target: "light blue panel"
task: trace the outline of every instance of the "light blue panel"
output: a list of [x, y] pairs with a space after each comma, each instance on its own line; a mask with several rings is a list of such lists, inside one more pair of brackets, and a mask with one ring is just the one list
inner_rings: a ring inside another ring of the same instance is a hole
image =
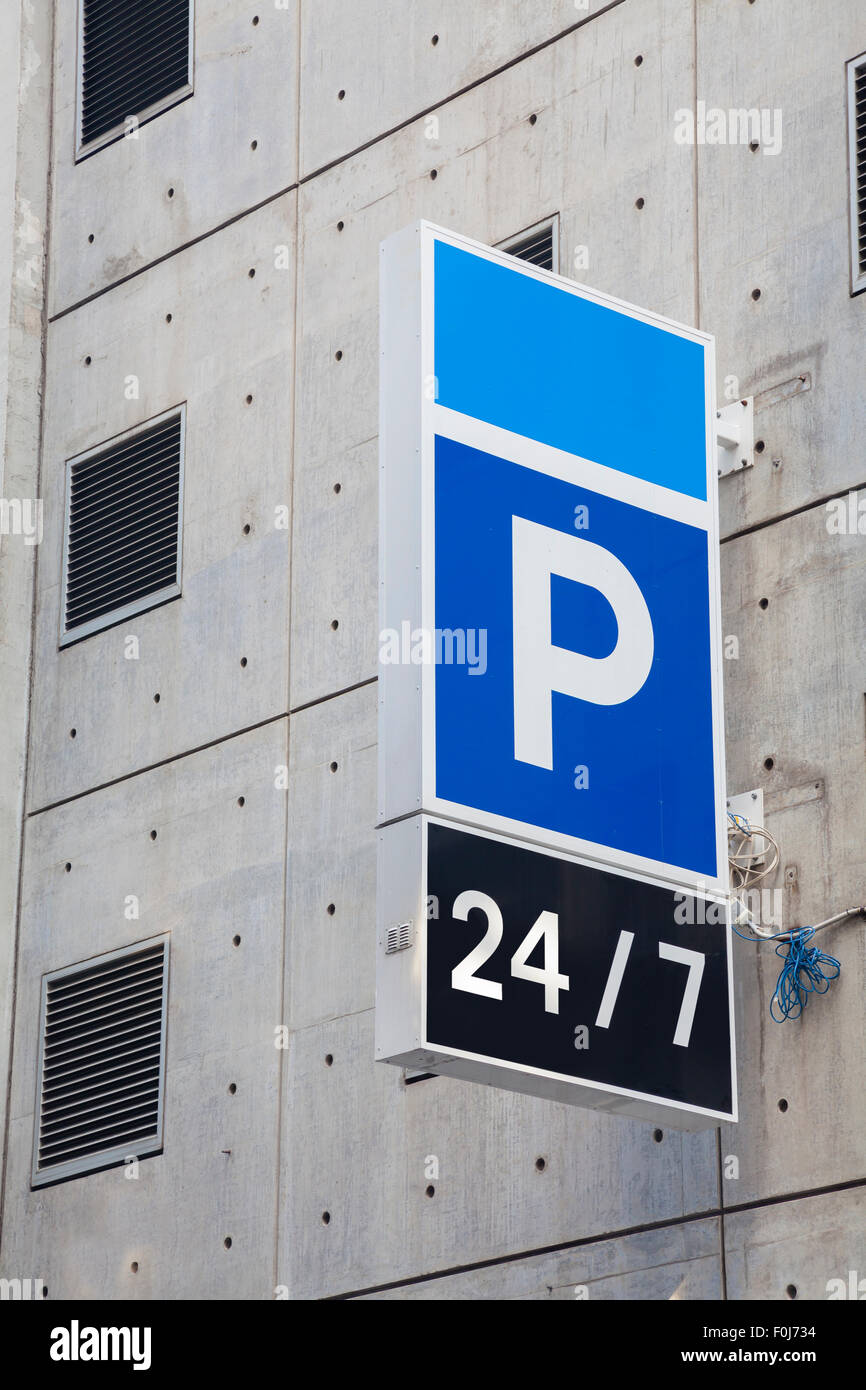
[[440, 405], [702, 500], [706, 500], [705, 346], [584, 299], [557, 286], [438, 240], [435, 246], [435, 367]]

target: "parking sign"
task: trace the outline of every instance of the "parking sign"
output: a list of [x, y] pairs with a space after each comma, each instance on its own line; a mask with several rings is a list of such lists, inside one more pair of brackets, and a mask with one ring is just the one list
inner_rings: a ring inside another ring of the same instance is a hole
[[[380, 952], [396, 915], [410, 919], [419, 962], [412, 1004], [419, 1056], [494, 1060], [512, 1075], [501, 1083], [538, 1091], [540, 1076], [568, 1078], [566, 1098], [623, 1108], [672, 1104], [686, 1119], [733, 1114], [726, 844], [720, 686], [720, 635], [712, 339], [421, 222], [384, 243], [381, 323]], [[471, 901], [474, 934], [500, 912], [502, 899], [512, 903], [516, 938], [507, 959], [518, 968], [496, 980], [494, 964], [469, 973], [455, 960], [457, 985], [442, 991], [442, 963], [458, 945], [462, 907]], [[525, 987], [567, 952], [572, 971], [548, 970], [570, 982], [556, 992], [556, 1020], [533, 1018]], [[643, 996], [659, 1001], [647, 1071], [628, 1062]], [[415, 878], [395, 895], [392, 845], [400, 841]], [[668, 1018], [685, 969], [692, 1026]], [[380, 995], [393, 1014], [392, 985], [406, 963], [380, 965]], [[537, 922], [508, 863], [538, 887]], [[616, 1025], [604, 1020], [604, 990], [618, 972]], [[586, 1057], [575, 1056], [574, 1029], [589, 1028]], [[686, 903], [700, 924], [673, 920]], [[701, 939], [683, 944], [689, 925]], [[499, 891], [489, 877], [498, 863]]]

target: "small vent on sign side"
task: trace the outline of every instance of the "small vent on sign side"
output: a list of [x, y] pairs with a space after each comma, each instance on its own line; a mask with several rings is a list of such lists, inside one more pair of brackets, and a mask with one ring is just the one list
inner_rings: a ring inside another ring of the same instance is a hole
[[408, 921], [388, 928], [385, 951], [387, 955], [407, 949], [413, 945], [414, 931], [412, 922]]

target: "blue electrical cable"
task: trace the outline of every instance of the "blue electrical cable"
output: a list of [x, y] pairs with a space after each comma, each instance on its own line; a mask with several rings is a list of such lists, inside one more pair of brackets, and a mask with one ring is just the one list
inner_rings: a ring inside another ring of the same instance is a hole
[[[824, 994], [841, 972], [841, 964], [839, 960], [809, 945], [815, 934], [815, 928], [808, 926], [788, 932], [779, 933], [759, 939], [780, 941], [774, 952], [784, 960], [770, 1004], [770, 1016], [777, 1022], [799, 1018], [812, 993]], [[752, 941], [757, 938], [745, 934], [732, 924], [732, 929], [744, 940]]]
[[805, 927], [790, 933], [788, 942], [777, 945], [776, 952], [784, 961], [770, 1004], [770, 1016], [777, 1022], [798, 1018], [808, 1003], [810, 993], [825, 994], [831, 982], [839, 976], [841, 968], [839, 960], [808, 944], [816, 935], [813, 927]]

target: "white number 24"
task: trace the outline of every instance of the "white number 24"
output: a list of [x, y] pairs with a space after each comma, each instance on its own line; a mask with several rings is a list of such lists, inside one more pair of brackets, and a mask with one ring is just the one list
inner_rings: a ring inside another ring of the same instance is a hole
[[[569, 978], [559, 972], [558, 915], [543, 910], [511, 958], [511, 976], [544, 986], [545, 1012], [559, 1014], [559, 991], [570, 989]], [[498, 1000], [502, 999], [502, 983], [479, 978], [476, 973], [494, 953], [502, 940], [503, 930], [502, 914], [494, 900], [484, 893], [469, 890], [460, 894], [455, 901], [452, 914], [456, 920], [467, 921], [473, 907], [483, 912], [487, 921], [487, 930], [483, 938], [452, 971], [452, 988]], [[544, 945], [544, 963], [542, 967], [527, 964], [528, 958], [543, 939]]]

